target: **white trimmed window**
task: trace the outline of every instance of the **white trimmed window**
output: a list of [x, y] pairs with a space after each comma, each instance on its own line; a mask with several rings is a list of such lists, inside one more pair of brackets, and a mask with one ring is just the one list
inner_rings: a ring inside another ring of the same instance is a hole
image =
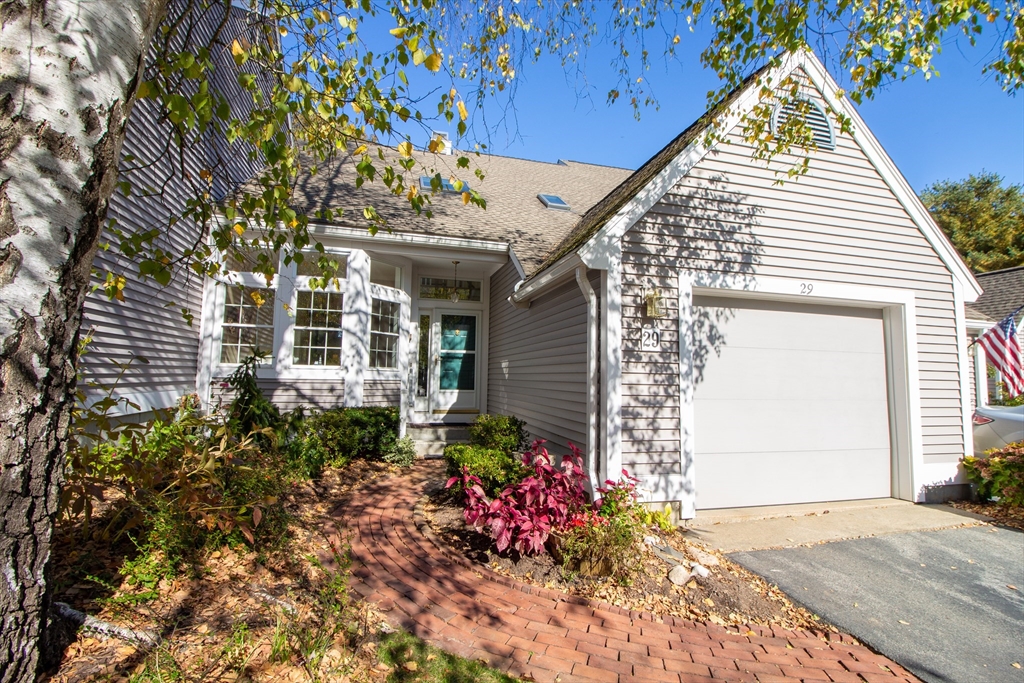
[[341, 366], [343, 293], [337, 291], [323, 290], [301, 290], [297, 292], [293, 330], [292, 359], [292, 366]]
[[220, 362], [224, 364], [237, 364], [256, 351], [272, 353], [274, 349], [274, 290], [264, 288], [232, 285], [227, 285], [224, 294], [224, 311], [221, 335]]
[[[303, 252], [302, 262], [296, 264], [295, 290], [293, 305], [294, 320], [291, 326], [291, 367], [340, 367], [342, 363], [342, 319], [344, 308], [345, 279], [347, 274], [347, 257], [342, 254]], [[334, 269], [338, 281], [328, 282], [326, 288], [312, 288], [311, 281], [323, 277], [323, 271], [319, 264], [319, 259], [326, 259]]]
[[372, 298], [369, 356], [369, 364], [371, 368], [386, 369], [398, 369], [398, 355], [401, 307], [400, 303], [377, 298]]

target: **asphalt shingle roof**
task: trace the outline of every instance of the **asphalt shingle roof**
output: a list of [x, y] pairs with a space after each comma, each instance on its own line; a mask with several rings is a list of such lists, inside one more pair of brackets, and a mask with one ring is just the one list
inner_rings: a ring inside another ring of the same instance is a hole
[[[983, 313], [994, 321], [1000, 321], [1017, 308], [1024, 305], [1024, 265], [997, 271], [975, 274], [976, 279], [984, 290], [982, 295], [970, 306]], [[1024, 310], [1017, 317], [1018, 322], [1024, 316]]]
[[[404, 196], [395, 196], [379, 179], [355, 188], [355, 165], [363, 157], [346, 154], [326, 166], [321, 166], [316, 174], [303, 176], [297, 184], [293, 201], [297, 206], [311, 213], [324, 207], [345, 209], [340, 224], [361, 227], [368, 225], [362, 214], [364, 206], [373, 205], [393, 231], [493, 241], [508, 242], [528, 275], [535, 273], [546, 257], [570, 232], [585, 211], [597, 203], [632, 172], [626, 169], [568, 161], [552, 163], [498, 156], [469, 154], [470, 169], [455, 169], [458, 154], [449, 156], [418, 151], [413, 154], [424, 167], [436, 169], [444, 178], [454, 174], [483, 195], [487, 203], [485, 211], [473, 205], [464, 205], [459, 194], [437, 194], [432, 197], [433, 218], [417, 216]], [[537, 194], [555, 194], [567, 202], [571, 210], [548, 209], [537, 198]], [[393, 165], [399, 158], [394, 148], [381, 148]], [[370, 153], [380, 171], [385, 164], [377, 159], [375, 148]], [[477, 179], [472, 171], [478, 168], [485, 174], [483, 180]], [[409, 178], [418, 183], [419, 173]]]

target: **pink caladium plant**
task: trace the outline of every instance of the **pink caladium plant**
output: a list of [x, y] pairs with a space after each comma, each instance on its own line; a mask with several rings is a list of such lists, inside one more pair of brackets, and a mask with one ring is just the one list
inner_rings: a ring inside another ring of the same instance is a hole
[[545, 544], [552, 530], [564, 529], [575, 516], [588, 508], [585, 486], [586, 478], [579, 449], [570, 443], [571, 455], [563, 456], [560, 464], [556, 465], [553, 458], [543, 446], [544, 440], [538, 440], [523, 456], [524, 465], [533, 470], [532, 474], [519, 483], [504, 490], [493, 500], [488, 500], [478, 479], [464, 470], [461, 477], [453, 477], [445, 484], [449, 488], [459, 481], [465, 493], [464, 517], [467, 524], [487, 533], [494, 540], [499, 553], [511, 548], [522, 554], [535, 554], [544, 552]]

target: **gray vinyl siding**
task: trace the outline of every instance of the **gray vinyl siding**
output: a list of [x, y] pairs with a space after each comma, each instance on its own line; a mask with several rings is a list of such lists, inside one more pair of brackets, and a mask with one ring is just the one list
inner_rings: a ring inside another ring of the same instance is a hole
[[587, 354], [586, 341], [587, 305], [575, 280], [571, 280], [532, 302], [529, 309], [516, 309], [507, 301], [520, 277], [511, 261], [492, 276], [490, 284], [488, 371], [488, 412], [516, 416], [526, 421], [531, 437], [549, 440], [547, 447], [554, 452], [566, 452], [568, 441], [586, 450], [587, 400]]
[[401, 381], [398, 379], [376, 379], [372, 380], [364, 380], [363, 403], [364, 406], [399, 406], [401, 401]]
[[[342, 407], [344, 399], [344, 382], [332, 380], [259, 378], [257, 383], [263, 394], [283, 412], [290, 411], [300, 407], [310, 410], [325, 410]], [[233, 393], [219, 382], [214, 384], [211, 397], [212, 407], [229, 404], [233, 397]]]
[[[183, 264], [175, 269], [171, 282], [163, 287], [153, 280], [139, 278], [137, 264], [120, 254], [117, 235], [105, 228], [101, 240], [102, 248], [95, 258], [96, 283], [100, 285], [108, 272], [125, 276], [128, 282], [123, 301], [109, 300], [101, 290], [92, 292], [86, 299], [82, 330], [93, 338], [81, 363], [87, 380], [109, 387], [121, 373], [117, 365], [142, 355], [149, 363], [135, 362], [118, 382], [117, 395], [168, 394], [158, 407], [172, 406], [175, 396], [195, 392], [203, 282]], [[182, 215], [187, 199], [197, 191], [201, 169], [212, 170], [214, 197], [224, 196], [254, 174], [259, 166], [239, 145], [229, 146], [226, 141], [209, 132], [180, 149], [170, 140], [170, 128], [160, 120], [159, 104], [149, 99], [137, 101], [130, 114], [123, 149], [119, 180], [131, 182], [132, 190], [127, 198], [119, 189], [111, 197], [108, 214], [121, 231], [132, 234], [154, 229], [162, 231], [155, 244], [171, 254], [183, 254], [201, 237], [198, 226], [183, 219], [170, 227], [170, 217]], [[216, 64], [212, 83], [233, 100], [237, 115], [244, 115], [244, 103], [235, 84], [236, 70], [228, 48], [233, 38], [248, 33], [255, 40], [248, 13], [232, 6], [225, 30], [212, 51]], [[223, 6], [214, 6], [196, 20], [195, 43], [207, 44], [223, 16]], [[188, 310], [195, 318], [190, 326], [181, 311]]]
[[[814, 153], [809, 175], [777, 186], [774, 173], [751, 161], [747, 144], [734, 132], [729, 143], [710, 154], [623, 236], [623, 464], [638, 474], [679, 473], [679, 386], [677, 273], [684, 270], [773, 277], [905, 289], [915, 291], [925, 463], [957, 462], [964, 448], [952, 276], [853, 139], [839, 134], [835, 151]], [[663, 350], [655, 354], [640, 351], [640, 284], [660, 288], [670, 312], [662, 321]], [[701, 353], [714, 353], [715, 320], [699, 320], [697, 371]]]

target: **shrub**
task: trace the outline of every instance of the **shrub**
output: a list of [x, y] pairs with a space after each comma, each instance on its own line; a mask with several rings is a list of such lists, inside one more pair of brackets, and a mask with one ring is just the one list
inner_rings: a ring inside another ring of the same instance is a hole
[[464, 518], [468, 524], [479, 530], [485, 530], [495, 542], [499, 553], [512, 548], [522, 554], [542, 553], [551, 531], [563, 528], [571, 518], [586, 507], [585, 475], [579, 450], [570, 444], [572, 454], [562, 458], [561, 466], [556, 466], [541, 441], [536, 441], [531, 451], [523, 454], [523, 464], [532, 470], [532, 474], [517, 484], [506, 488], [493, 501], [488, 499], [481, 485], [480, 479], [464, 470], [461, 475], [451, 477], [446, 484], [448, 489], [460, 483], [465, 492]]
[[641, 566], [641, 555], [637, 547], [642, 538], [644, 525], [632, 509], [611, 517], [605, 517], [593, 511], [587, 511], [573, 517], [562, 532], [559, 544], [559, 552], [564, 571], [577, 572], [585, 576], [613, 576], [626, 583], [634, 576]]
[[258, 385], [256, 374], [259, 365], [267, 360], [267, 353], [257, 351], [245, 359], [226, 380], [226, 384], [233, 390], [234, 396], [229, 411], [229, 420], [237, 433], [248, 434], [256, 430], [277, 427], [281, 420], [280, 412], [276, 406], [265, 397]]
[[261, 450], [256, 442], [257, 436], [273, 440], [273, 433], [264, 429], [242, 437], [212, 418], [187, 414], [171, 422], [156, 421], [121, 435], [117, 441], [104, 442], [88, 447], [81, 445], [73, 451], [62, 499], [64, 513], [74, 516], [83, 514], [83, 534], [90, 534], [95, 501], [112, 489], [120, 493], [111, 504], [105, 527], [97, 532], [100, 538], [115, 539], [129, 532], [145, 539], [138, 544], [144, 552], [158, 551], [171, 568], [207, 543], [244, 540], [254, 545], [278, 539], [283, 529], [284, 513], [277, 500], [284, 485], [280, 472], [282, 466], [274, 452]]
[[966, 475], [969, 481], [977, 486], [978, 494], [986, 500], [997, 496], [1002, 504], [1019, 507], [1024, 506], [1024, 442], [1018, 442], [999, 449], [989, 451], [984, 458], [968, 457], [963, 460]]
[[412, 465], [416, 456], [414, 443], [411, 437], [406, 436], [397, 440], [391, 452], [384, 456], [384, 460], [389, 463], [403, 467], [408, 467]]
[[[466, 444], [449, 444], [444, 450], [444, 457], [447, 463], [447, 473], [449, 477], [460, 477], [464, 471], [476, 478], [486, 495], [494, 498], [506, 488], [522, 481], [530, 471], [523, 465], [519, 456], [515, 456], [501, 450]], [[464, 488], [457, 482], [453, 490], [460, 493]]]
[[509, 455], [520, 454], [529, 448], [529, 442], [525, 422], [513, 416], [484, 414], [479, 416], [474, 423], [468, 429], [471, 443], [482, 448], [499, 450]]
[[364, 407], [328, 410], [305, 419], [300, 436], [309, 452], [304, 456], [313, 464], [342, 466], [354, 458], [381, 460], [394, 450], [399, 424], [398, 408], [390, 407]]

